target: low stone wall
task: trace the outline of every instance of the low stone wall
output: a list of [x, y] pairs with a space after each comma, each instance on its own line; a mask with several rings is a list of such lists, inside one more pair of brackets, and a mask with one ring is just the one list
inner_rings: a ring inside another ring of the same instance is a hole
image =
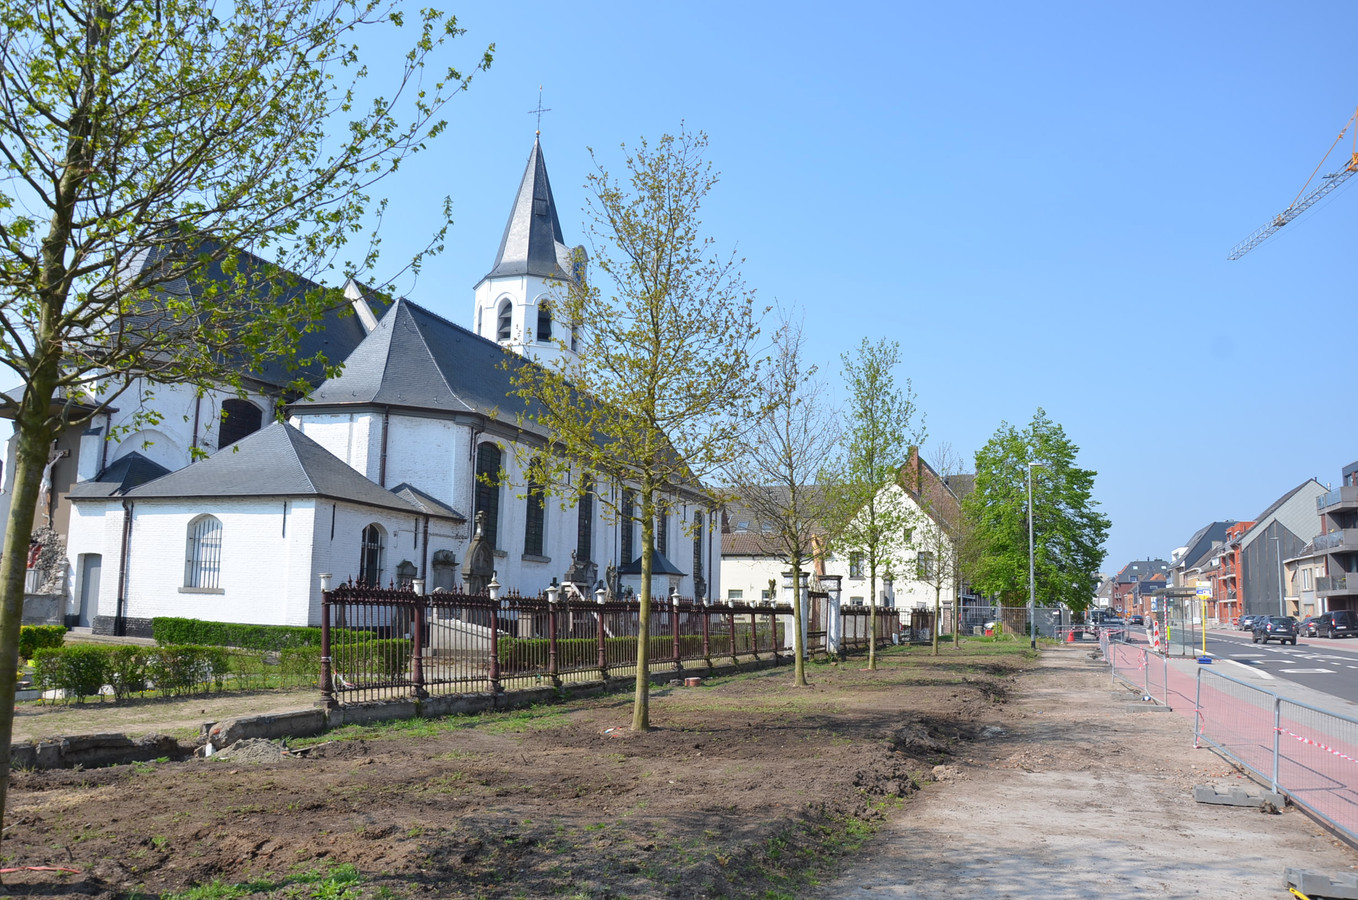
[[89, 768], [164, 758], [181, 759], [194, 753], [194, 745], [183, 746], [173, 738], [162, 735], [150, 735], [134, 740], [122, 734], [95, 734], [15, 744], [11, 744], [11, 769]]

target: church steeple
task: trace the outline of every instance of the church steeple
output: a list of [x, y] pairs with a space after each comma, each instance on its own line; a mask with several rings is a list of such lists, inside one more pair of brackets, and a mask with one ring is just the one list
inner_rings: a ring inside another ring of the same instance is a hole
[[565, 245], [539, 140], [535, 139], [493, 266], [486, 279], [519, 275], [532, 275], [546, 278], [571, 279], [571, 252]]

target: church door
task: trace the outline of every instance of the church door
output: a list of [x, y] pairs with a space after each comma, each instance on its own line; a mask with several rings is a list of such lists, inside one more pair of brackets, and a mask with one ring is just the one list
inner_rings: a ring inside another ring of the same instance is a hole
[[91, 627], [93, 619], [97, 615], [102, 559], [101, 554], [86, 554], [81, 557], [81, 579], [80, 602], [77, 625], [81, 627]]

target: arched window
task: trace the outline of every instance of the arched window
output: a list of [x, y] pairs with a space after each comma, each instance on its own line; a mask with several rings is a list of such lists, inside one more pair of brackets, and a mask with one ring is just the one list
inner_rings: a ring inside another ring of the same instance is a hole
[[209, 515], [203, 515], [191, 520], [187, 530], [184, 584], [185, 588], [215, 590], [220, 588], [222, 527], [220, 521]]
[[634, 546], [634, 518], [635, 496], [633, 491], [627, 487], [622, 489], [622, 511], [619, 522], [620, 528], [620, 554], [624, 565], [633, 562]]
[[531, 478], [528, 482], [524, 545], [524, 554], [530, 556], [543, 556], [545, 508], [543, 486]]
[[537, 320], [536, 341], [543, 343], [550, 342], [552, 338], [552, 319], [550, 305], [545, 301], [539, 303], [538, 308]]
[[259, 430], [262, 424], [262, 410], [252, 402], [235, 398], [222, 401], [222, 419], [220, 424], [218, 448], [226, 447]]
[[704, 518], [702, 511], [695, 511], [693, 521], [694, 526], [693, 537], [693, 575], [696, 580], [704, 577], [702, 547]]
[[500, 307], [498, 318], [497, 336], [496, 340], [503, 341], [510, 340], [512, 335], [512, 305], [509, 300], [505, 300]]
[[365, 527], [362, 533], [361, 551], [358, 582], [363, 585], [374, 587], [381, 587], [384, 544], [384, 532], [379, 524], [373, 523]]
[[668, 546], [668, 511], [658, 504], [657, 514], [655, 522], [655, 549], [660, 553], [668, 556], [669, 551]]
[[583, 480], [581, 494], [578, 501], [577, 544], [576, 557], [578, 561], [584, 562], [592, 560], [592, 538], [594, 511], [593, 480], [586, 475]]
[[498, 512], [502, 462], [502, 453], [494, 443], [483, 443], [478, 448], [476, 462], [475, 506], [473, 514], [484, 511], [486, 515], [485, 539], [489, 541], [492, 547], [498, 547]]

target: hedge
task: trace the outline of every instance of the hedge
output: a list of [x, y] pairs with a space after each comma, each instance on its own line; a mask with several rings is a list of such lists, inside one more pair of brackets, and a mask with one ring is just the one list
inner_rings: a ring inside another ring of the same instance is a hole
[[[390, 681], [402, 679], [408, 675], [414, 643], [407, 639], [373, 639], [357, 642], [337, 643], [332, 645], [332, 670], [336, 675], [350, 679], [359, 678], [365, 680], [373, 678]], [[284, 675], [305, 676], [318, 681], [320, 674], [320, 648], [293, 648], [281, 652], [280, 660]]]
[[[505, 636], [500, 638], [497, 646], [500, 669], [507, 672], [547, 666], [549, 643], [548, 638], [518, 638]], [[598, 642], [596, 638], [564, 638], [557, 640], [557, 666], [560, 671], [596, 666], [598, 658]], [[612, 661], [619, 659], [635, 659], [636, 636], [605, 637], [606, 658]], [[654, 663], [673, 659], [673, 637], [666, 635], [652, 635], [650, 639], [650, 661]], [[702, 635], [680, 635], [680, 656], [685, 659], [702, 658]], [[713, 639], [710, 646], [711, 654], [720, 657], [729, 645]]]
[[23, 660], [32, 659], [38, 649], [62, 647], [64, 643], [64, 637], [67, 631], [64, 626], [56, 625], [42, 625], [38, 626], [21, 626], [19, 640], [19, 655]]
[[107, 684], [119, 700], [152, 688], [166, 695], [180, 695], [206, 692], [214, 688], [220, 691], [231, 670], [229, 655], [225, 649], [218, 647], [190, 646], [140, 647], [77, 644], [58, 648], [46, 648], [36, 651], [34, 658], [35, 682], [44, 690], [60, 690], [82, 702], [86, 697], [97, 694]]
[[188, 645], [230, 647], [271, 651], [279, 651], [300, 647], [321, 647], [321, 631], [319, 627], [297, 626], [276, 626], [207, 621], [188, 618], [156, 617], [152, 619], [152, 636], [160, 645]]

